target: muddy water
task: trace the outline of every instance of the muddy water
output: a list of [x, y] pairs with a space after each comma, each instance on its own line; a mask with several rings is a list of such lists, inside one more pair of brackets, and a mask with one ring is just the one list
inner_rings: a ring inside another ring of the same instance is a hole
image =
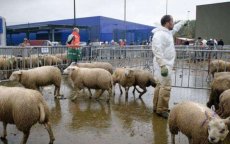
[[[116, 86], [116, 95], [111, 100], [110, 104], [106, 104], [105, 100], [107, 93], [106, 91], [99, 102], [94, 99], [89, 99], [88, 91], [82, 92], [74, 102], [68, 99], [56, 100], [53, 99], [53, 93], [54, 87], [49, 86], [41, 89], [48, 104], [51, 112], [51, 122], [55, 137], [55, 144], [111, 144], [169, 144], [171, 141], [170, 134], [168, 129], [167, 120], [163, 119], [152, 113], [152, 98], [154, 89], [149, 86], [147, 93], [143, 95], [143, 99], [138, 99], [138, 95], [133, 96], [130, 89], [129, 98], [125, 99], [124, 95], [119, 95], [119, 91]], [[209, 92], [205, 90], [183, 89], [173, 88], [170, 104], [170, 109], [174, 105], [182, 101], [191, 100], [205, 104], [208, 98]], [[48, 134], [42, 125], [36, 124], [31, 130], [30, 136], [27, 143], [34, 144], [43, 144], [49, 142]], [[14, 125], [8, 125], [8, 132], [7, 141], [0, 141], [0, 143], [9, 144], [18, 144], [22, 137], [22, 133], [17, 130]], [[63, 79], [61, 90], [62, 94], [67, 98], [74, 95], [74, 91], [69, 85], [65, 77]], [[180, 134], [176, 138], [176, 143], [184, 144], [189, 143], [184, 135]], [[2, 83], [2, 85], [11, 86], [20, 86], [18, 83]], [[230, 141], [226, 141], [225, 144], [230, 143]], [[2, 130], [2, 125], [0, 125], [0, 130]]]

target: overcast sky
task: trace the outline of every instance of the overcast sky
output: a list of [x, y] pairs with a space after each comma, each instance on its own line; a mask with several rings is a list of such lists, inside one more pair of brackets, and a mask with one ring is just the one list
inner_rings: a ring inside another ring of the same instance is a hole
[[[7, 25], [37, 22], [56, 20], [67, 19], [73, 18], [73, 0], [0, 0], [0, 16], [6, 17]], [[159, 23], [160, 19], [166, 12], [166, 0], [127, 0], [127, 21], [137, 22], [148, 25], [156, 25], [156, 23]], [[115, 18], [123, 20], [124, 18], [124, 0], [76, 0], [76, 17], [103, 16]], [[207, 4], [223, 2], [229, 2], [230, 0], [168, 0], [168, 14], [170, 14], [177, 20], [188, 19], [195, 19], [196, 13], [196, 5], [200, 5]]]

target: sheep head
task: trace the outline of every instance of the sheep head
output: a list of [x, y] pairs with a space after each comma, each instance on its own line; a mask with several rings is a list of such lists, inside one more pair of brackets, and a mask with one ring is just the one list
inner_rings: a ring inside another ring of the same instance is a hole
[[125, 76], [128, 77], [132, 77], [134, 75], [134, 71], [130, 69], [127, 69], [126, 67], [125, 72]]
[[22, 72], [23, 71], [16, 71], [12, 73], [9, 79], [11, 81], [18, 81], [19, 82], [21, 78]]
[[63, 72], [63, 74], [69, 75], [74, 71], [78, 69], [79, 68], [75, 66], [71, 66], [71, 65], [67, 67]]
[[119, 79], [119, 75], [115, 72], [115, 74], [114, 72], [112, 76], [113, 84], [114, 86], [117, 82], [118, 84]]
[[225, 139], [229, 132], [228, 127], [227, 125], [230, 124], [230, 117], [226, 119], [221, 119], [213, 116], [209, 116], [208, 131], [208, 139], [210, 143], [217, 143], [224, 140]]

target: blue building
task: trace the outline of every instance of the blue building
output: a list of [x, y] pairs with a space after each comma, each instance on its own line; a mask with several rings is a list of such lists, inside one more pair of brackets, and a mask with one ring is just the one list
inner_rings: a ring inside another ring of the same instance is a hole
[[[139, 44], [143, 41], [149, 40], [151, 34], [151, 30], [155, 27], [135, 23], [131, 22], [125, 22], [121, 20], [105, 17], [99, 16], [94, 17], [80, 18], [76, 19], [76, 25], [80, 28], [80, 32], [81, 40], [86, 42], [91, 41], [91, 42], [100, 41], [106, 41], [110, 42], [111, 40], [118, 41], [121, 39], [126, 39], [128, 44], [133, 43]], [[43, 40], [58, 41], [64, 44], [73, 27], [74, 19], [67, 19], [65, 20], [50, 21], [46, 22], [32, 23], [18, 25], [8, 26], [7, 29], [7, 45], [17, 45], [22, 42], [25, 37], [31, 40]]]

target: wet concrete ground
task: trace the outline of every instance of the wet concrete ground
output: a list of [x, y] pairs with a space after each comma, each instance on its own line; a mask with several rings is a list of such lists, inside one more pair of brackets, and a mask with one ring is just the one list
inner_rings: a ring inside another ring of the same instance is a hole
[[[99, 102], [94, 99], [89, 99], [87, 89], [84, 94], [83, 90], [80, 96], [73, 103], [70, 99], [54, 100], [53, 95], [53, 86], [43, 87], [42, 91], [50, 109], [51, 115], [50, 119], [55, 138], [55, 144], [134, 144], [169, 144], [171, 141], [170, 134], [168, 129], [167, 120], [159, 117], [152, 112], [152, 100], [154, 88], [149, 87], [147, 93], [143, 95], [143, 99], [139, 99], [137, 93], [135, 97], [132, 94], [132, 88], [129, 93], [129, 99], [125, 100], [125, 95], [120, 96], [119, 93], [118, 87], [116, 87], [116, 93], [115, 97], [112, 97], [110, 104], [107, 104], [105, 98], [108, 93], [106, 91]], [[190, 100], [204, 104], [207, 102], [209, 93], [207, 90], [197, 89], [191, 89], [173, 88], [171, 93], [170, 108], [174, 105], [183, 101]], [[37, 124], [32, 127], [30, 135], [28, 140], [28, 144], [44, 144], [49, 142], [48, 134], [42, 125]], [[9, 144], [18, 144], [22, 137], [22, 133], [16, 129], [15, 125], [8, 125], [8, 132], [7, 141], [0, 141], [0, 143]], [[63, 77], [61, 92], [67, 98], [74, 94], [73, 89], [68, 84], [67, 79]], [[180, 134], [176, 136], [176, 143], [184, 144], [188, 143], [187, 139], [184, 135]], [[12, 86], [18, 86], [18, 83], [1, 83], [1, 85]], [[224, 144], [229, 144], [230, 140], [226, 140]], [[2, 130], [2, 125], [0, 125], [0, 133]]]

